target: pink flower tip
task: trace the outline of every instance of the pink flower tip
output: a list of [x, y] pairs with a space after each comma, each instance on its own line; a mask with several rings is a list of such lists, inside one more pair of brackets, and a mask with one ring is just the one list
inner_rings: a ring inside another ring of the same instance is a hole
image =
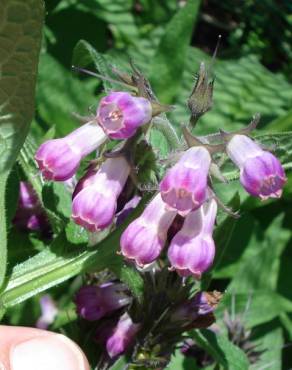
[[76, 152], [73, 147], [68, 144], [65, 139], [56, 139], [47, 141], [40, 146], [36, 153], [35, 158], [41, 171], [44, 178], [48, 180], [64, 181], [70, 178], [74, 175], [78, 168], [81, 160], [81, 156], [80, 152]]

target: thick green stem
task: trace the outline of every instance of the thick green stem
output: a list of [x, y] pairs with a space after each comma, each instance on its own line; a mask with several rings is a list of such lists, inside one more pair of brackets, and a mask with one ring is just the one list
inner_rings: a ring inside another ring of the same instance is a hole
[[152, 122], [153, 122], [153, 127], [158, 130], [163, 134], [167, 141], [171, 149], [176, 149], [182, 146], [182, 144], [175, 130], [168, 120], [167, 118], [157, 117], [155, 117]]

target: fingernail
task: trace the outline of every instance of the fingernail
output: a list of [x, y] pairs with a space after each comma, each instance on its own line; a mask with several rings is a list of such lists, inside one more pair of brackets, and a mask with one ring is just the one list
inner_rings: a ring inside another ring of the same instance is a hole
[[15, 346], [11, 351], [10, 355], [11, 369], [15, 370], [83, 370], [87, 369], [84, 358], [81, 352], [75, 344], [64, 336], [62, 335], [51, 335], [39, 337], [21, 343]]
[[0, 370], [6, 370], [6, 369], [3, 363], [1, 361], [0, 363]]

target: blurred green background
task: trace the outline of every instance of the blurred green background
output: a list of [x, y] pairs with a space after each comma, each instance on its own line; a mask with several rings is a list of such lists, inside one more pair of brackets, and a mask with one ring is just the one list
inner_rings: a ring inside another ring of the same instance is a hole
[[[292, 131], [292, 2], [288, 0], [225, 0], [180, 1], [173, 0], [47, 0], [45, 24], [38, 76], [35, 118], [32, 125], [32, 132], [39, 143], [45, 138], [64, 135], [80, 125], [72, 113], [76, 113], [85, 116], [95, 111], [103, 87], [100, 80], [71, 71], [72, 64], [104, 74], [108, 63], [128, 71], [130, 58], [150, 78], [155, 92], [162, 103], [171, 103], [177, 108], [168, 116], [178, 131], [180, 122], [188, 122], [189, 114], [186, 103], [194, 82], [194, 77], [202, 60], [209, 63], [219, 35], [222, 39], [214, 66], [215, 82], [213, 109], [200, 120], [195, 132], [199, 134], [208, 134], [220, 129], [233, 130], [247, 124], [257, 111], [262, 115], [259, 128], [263, 133]], [[222, 322], [224, 310], [231, 310], [232, 302], [235, 313], [242, 316], [246, 327], [252, 330], [250, 339], [264, 351], [254, 369], [288, 369], [292, 367], [292, 293], [291, 282], [292, 260], [292, 184], [289, 180], [281, 200], [263, 202], [247, 197], [236, 181], [230, 185], [216, 185], [216, 189], [221, 198], [227, 203], [238, 190], [241, 201], [241, 217], [234, 225], [233, 234], [219, 245], [226, 248], [224, 257], [215, 270], [211, 288], [227, 292], [224, 300], [217, 313], [218, 323]], [[11, 310], [5, 318], [6, 323], [33, 325], [40, 312], [34, 298]], [[74, 333], [74, 312], [68, 319], [66, 311], [73, 310], [64, 285], [53, 289], [52, 293], [64, 308], [60, 315], [69, 326], [64, 329], [65, 333], [82, 342]], [[43, 249], [38, 242], [29, 241], [26, 248], [20, 253], [14, 250], [18, 236], [14, 233], [9, 240], [9, 267], [27, 258], [27, 250], [31, 256]], [[171, 369], [196, 369], [197, 365], [178, 354], [170, 365]], [[165, 144], [162, 137], [158, 137], [159, 147], [163, 152]], [[291, 151], [288, 143], [281, 151]]]

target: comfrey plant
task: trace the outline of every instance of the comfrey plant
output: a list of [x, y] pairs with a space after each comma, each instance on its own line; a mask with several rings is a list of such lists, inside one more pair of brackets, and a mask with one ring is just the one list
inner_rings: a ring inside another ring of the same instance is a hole
[[[165, 368], [176, 345], [186, 337], [188, 331], [209, 326], [215, 321], [214, 311], [221, 297], [219, 293], [200, 291], [202, 287], [207, 288], [203, 273], [211, 268], [216, 257], [216, 247], [213, 233], [216, 223], [217, 209], [221, 208], [229, 216], [238, 217], [238, 213], [226, 206], [217, 196], [214, 184], [219, 181], [229, 184], [224, 171], [225, 166], [236, 165], [235, 172], [246, 192], [263, 200], [280, 197], [286, 180], [284, 169], [277, 157], [251, 137], [258, 121], [257, 115], [246, 128], [232, 132], [220, 131], [207, 136], [195, 136], [193, 132], [200, 119], [212, 107], [213, 81], [209, 76], [205, 67], [202, 63], [198, 77], [189, 99], [190, 119], [188, 124], [182, 124], [178, 134], [168, 120], [166, 114], [172, 107], [161, 104], [156, 98], [147, 79], [134, 67], [131, 76], [115, 70], [116, 79], [129, 91], [111, 91], [100, 100], [95, 114], [83, 125], [64, 138], [51, 140], [42, 144], [34, 156], [45, 180], [66, 181], [74, 176], [78, 178], [72, 197], [72, 220], [90, 233], [102, 237], [102, 230], [120, 230], [117, 251], [124, 260], [124, 264], [136, 268], [144, 283], [143, 298], [138, 299], [124, 284], [117, 280], [104, 281], [84, 286], [77, 293], [75, 299], [77, 312], [81, 320], [94, 322], [96, 330], [93, 339], [101, 345], [104, 353], [101, 368], [107, 368], [120, 354], [129, 353], [133, 366], [143, 366], [147, 368]], [[153, 129], [162, 131], [173, 151], [166, 160], [152, 148], [151, 135]], [[78, 169], [82, 160], [98, 148], [98, 157], [92, 160], [84, 173]], [[132, 212], [137, 206], [138, 217], [134, 218]]]

